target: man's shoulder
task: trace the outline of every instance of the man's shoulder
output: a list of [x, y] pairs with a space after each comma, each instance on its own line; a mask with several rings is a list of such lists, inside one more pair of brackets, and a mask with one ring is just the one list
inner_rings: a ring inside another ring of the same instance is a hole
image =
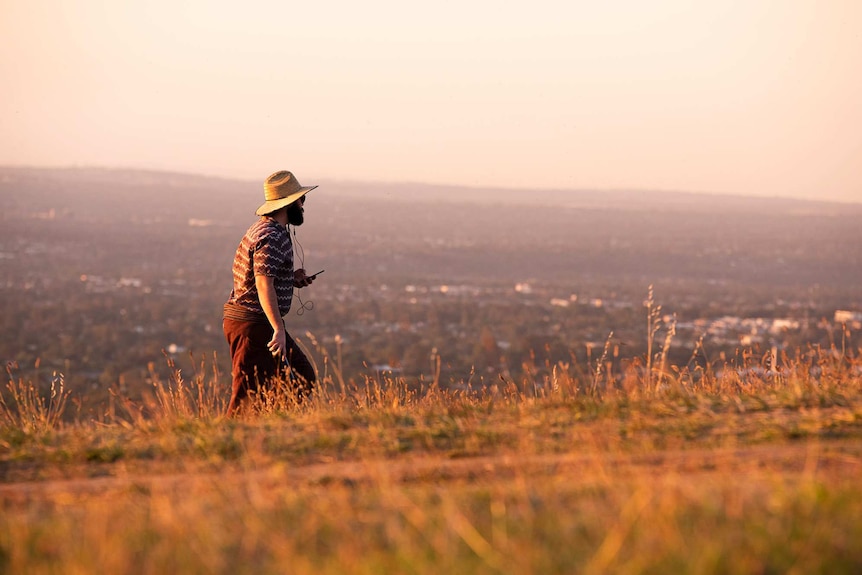
[[281, 240], [289, 238], [285, 227], [270, 219], [266, 218], [261, 218], [250, 226], [245, 235], [255, 243], [264, 238], [275, 238]]

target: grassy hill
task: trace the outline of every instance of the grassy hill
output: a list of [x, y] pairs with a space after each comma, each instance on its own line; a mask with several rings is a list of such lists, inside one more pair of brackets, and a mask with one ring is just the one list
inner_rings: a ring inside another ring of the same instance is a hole
[[761, 369], [706, 374], [673, 367], [646, 380], [642, 371], [632, 369], [619, 387], [605, 380], [598, 362], [594, 375], [558, 368], [550, 380], [502, 381], [494, 387], [445, 391], [431, 380], [418, 389], [390, 376], [347, 385], [331, 372], [311, 401], [296, 407], [289, 392], [280, 387], [260, 398], [242, 418], [226, 420], [216, 378], [204, 370], [185, 380], [177, 370], [171, 380], [157, 383], [149, 400], [137, 403], [119, 396], [101, 419], [61, 423], [63, 410], [75, 408], [61, 389], [43, 398], [24, 382], [9, 382], [12, 400], [0, 405], [0, 561], [2, 572], [243, 573], [527, 573], [690, 572], [695, 573], [856, 572], [862, 563], [862, 496], [862, 364], [858, 355], [827, 352], [788, 360], [781, 372]]

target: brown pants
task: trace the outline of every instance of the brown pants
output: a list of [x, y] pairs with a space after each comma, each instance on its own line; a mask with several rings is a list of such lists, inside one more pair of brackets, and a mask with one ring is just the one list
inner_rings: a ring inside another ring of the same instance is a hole
[[227, 414], [232, 415], [250, 392], [265, 387], [274, 376], [282, 375], [292, 383], [299, 401], [310, 392], [316, 381], [316, 376], [312, 365], [290, 335], [286, 333], [287, 359], [286, 364], [273, 356], [267, 346], [274, 333], [272, 327], [267, 323], [248, 322], [229, 319], [224, 319], [223, 328], [230, 350], [232, 362], [232, 392]]

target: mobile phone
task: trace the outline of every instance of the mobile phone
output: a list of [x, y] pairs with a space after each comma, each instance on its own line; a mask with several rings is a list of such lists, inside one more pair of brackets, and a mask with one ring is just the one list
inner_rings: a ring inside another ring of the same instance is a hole
[[320, 270], [320, 271], [308, 277], [313, 280], [314, 279], [320, 274], [321, 274], [326, 270]]

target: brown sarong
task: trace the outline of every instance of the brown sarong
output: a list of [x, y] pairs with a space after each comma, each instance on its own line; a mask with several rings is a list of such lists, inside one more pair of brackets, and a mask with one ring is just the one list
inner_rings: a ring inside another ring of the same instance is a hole
[[299, 402], [310, 393], [316, 381], [316, 377], [313, 366], [291, 336], [286, 331], [287, 363], [273, 356], [268, 347], [273, 335], [273, 330], [269, 323], [237, 320], [225, 318], [223, 324], [224, 333], [230, 348], [232, 363], [232, 392], [227, 414], [232, 415], [250, 392], [265, 388], [273, 377], [281, 376], [292, 384]]

